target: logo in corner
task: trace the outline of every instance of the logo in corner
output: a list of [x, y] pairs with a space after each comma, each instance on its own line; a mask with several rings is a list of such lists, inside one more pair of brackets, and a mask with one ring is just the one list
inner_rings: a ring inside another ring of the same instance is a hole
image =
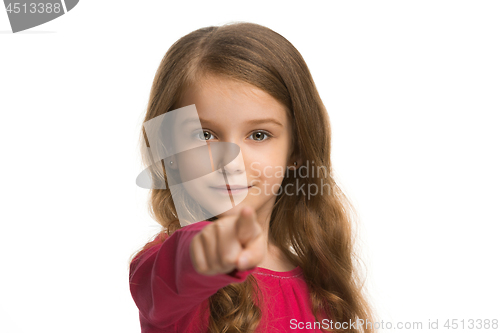
[[13, 33], [29, 29], [38, 26], [55, 19], [65, 14], [75, 7], [80, 0], [39, 1], [41, 0], [23, 1], [18, 1], [4, 0], [5, 6]]

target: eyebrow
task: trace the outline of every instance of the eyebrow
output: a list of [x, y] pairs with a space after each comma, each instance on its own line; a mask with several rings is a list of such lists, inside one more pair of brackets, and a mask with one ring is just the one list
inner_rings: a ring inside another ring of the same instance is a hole
[[[283, 127], [283, 126], [280, 122], [273, 118], [263, 118], [261, 119], [255, 119], [247, 121], [244, 123], [251, 125], [257, 125], [265, 123], [272, 123], [277, 125]], [[181, 126], [183, 126], [191, 122], [198, 123], [199, 120], [201, 124], [202, 123], [203, 123], [211, 125], [214, 124], [210, 121], [199, 118], [189, 118], [182, 122]]]

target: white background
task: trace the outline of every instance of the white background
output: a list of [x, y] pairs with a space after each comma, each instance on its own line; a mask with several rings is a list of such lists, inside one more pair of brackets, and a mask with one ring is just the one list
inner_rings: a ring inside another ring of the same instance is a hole
[[368, 276], [366, 284], [381, 320], [385, 322], [423, 321], [439, 319], [440, 331], [446, 319], [500, 319], [499, 290], [499, 206], [500, 22], [500, 4], [495, 1], [420, 1], [326, 2], [261, 1], [243, 2], [201, 1], [86, 1], [60, 18], [24, 32], [12, 34], [6, 12], [0, 9], [0, 125], [2, 192], [1, 220], [0, 332], [140, 332], [137, 309], [128, 290], [128, 260], [130, 255], [161, 229], [146, 211], [146, 191], [134, 185], [140, 169], [137, 141], [154, 74], [165, 52], [178, 38], [198, 28], [238, 21], [248, 21], [265, 25], [287, 38], [303, 54], [329, 113], [333, 131], [332, 161], [341, 185], [353, 201], [361, 218], [361, 245]]

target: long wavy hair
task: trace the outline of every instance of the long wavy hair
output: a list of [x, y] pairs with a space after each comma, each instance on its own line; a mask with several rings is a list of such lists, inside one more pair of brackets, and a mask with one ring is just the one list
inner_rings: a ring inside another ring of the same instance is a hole
[[[294, 196], [283, 193], [277, 195], [270, 219], [269, 235], [292, 263], [302, 268], [304, 278], [309, 288], [313, 313], [317, 321], [326, 319], [341, 323], [362, 319], [374, 323], [374, 312], [363, 289], [364, 284], [359, 263], [363, 263], [355, 250], [357, 214], [346, 194], [337, 185], [331, 163], [331, 129], [327, 111], [319, 95], [307, 65], [297, 49], [283, 36], [264, 26], [245, 22], [235, 22], [223, 25], [206, 27], [192, 32], [177, 40], [169, 49], [163, 58], [154, 78], [144, 122], [177, 108], [184, 92], [207, 75], [215, 75], [250, 84], [268, 93], [285, 106], [291, 117], [293, 153], [302, 160], [321, 167], [315, 177], [308, 171], [308, 178], [291, 171], [285, 174], [282, 184], [282, 189], [288, 184], [305, 188], [316, 185], [318, 189], [329, 189], [328, 194], [308, 196], [297, 190]], [[221, 289], [209, 298], [209, 332], [216, 333], [251, 332], [258, 326], [263, 314], [259, 300], [262, 294], [254, 277], [250, 274], [243, 283], [231, 284]], [[153, 182], [164, 182], [166, 188], [151, 189], [148, 198], [148, 212], [162, 227], [160, 233], [132, 256], [131, 262], [150, 247], [163, 241], [175, 231], [181, 227], [168, 185], [165, 181], [166, 171], [162, 160], [161, 166], [153, 176]], [[141, 156], [144, 167], [151, 165], [146, 133], [143, 126], [140, 138]], [[335, 328], [335, 332], [375, 332], [374, 328], [364, 326], [356, 329]]]

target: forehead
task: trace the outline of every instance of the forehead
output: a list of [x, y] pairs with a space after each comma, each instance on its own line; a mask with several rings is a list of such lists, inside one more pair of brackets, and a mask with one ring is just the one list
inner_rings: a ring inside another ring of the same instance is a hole
[[289, 121], [289, 114], [286, 107], [273, 97], [264, 91], [250, 84], [221, 77], [208, 76], [198, 81], [186, 91], [181, 101], [182, 106], [195, 104], [200, 118], [232, 124], [262, 118], [273, 118], [286, 126]]

